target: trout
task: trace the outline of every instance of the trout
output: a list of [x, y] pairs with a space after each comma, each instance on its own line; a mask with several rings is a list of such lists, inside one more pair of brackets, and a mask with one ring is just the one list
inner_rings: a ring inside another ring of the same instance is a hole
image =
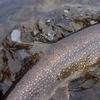
[[61, 40], [56, 43], [52, 44], [51, 45], [42, 55], [39, 60], [23, 77], [17, 84], [13, 90], [11, 92], [6, 99], [7, 100], [49, 100], [55, 93], [58, 88], [62, 87], [66, 87], [71, 81], [84, 75], [89, 71], [91, 71], [98, 67], [100, 64], [100, 24], [95, 24], [97, 25], [94, 25], [76, 32], [74, 34], [70, 35], [65, 38]]

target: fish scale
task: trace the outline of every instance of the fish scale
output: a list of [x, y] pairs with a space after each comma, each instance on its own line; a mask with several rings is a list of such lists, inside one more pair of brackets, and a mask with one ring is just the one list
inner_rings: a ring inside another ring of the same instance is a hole
[[61, 40], [56, 43], [52, 44], [42, 55], [38, 62], [29, 70], [17, 84], [15, 87], [8, 96], [6, 100], [49, 100], [55, 93], [58, 88], [66, 86], [73, 80], [83, 75], [90, 70], [95, 68], [100, 65], [100, 24], [98, 24], [81, 30], [71, 35], [70, 35], [64, 39]]

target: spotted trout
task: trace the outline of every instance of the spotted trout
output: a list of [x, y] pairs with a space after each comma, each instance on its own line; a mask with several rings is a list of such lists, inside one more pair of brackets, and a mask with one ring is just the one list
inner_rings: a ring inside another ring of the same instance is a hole
[[84, 75], [89, 71], [91, 71], [98, 67], [100, 64], [100, 24], [97, 24], [81, 30], [61, 40], [56, 43], [52, 44], [42, 55], [39, 60], [23, 77], [17, 84], [13, 90], [11, 92], [6, 99], [7, 100], [49, 100], [55, 93], [58, 88], [67, 86], [71, 81]]

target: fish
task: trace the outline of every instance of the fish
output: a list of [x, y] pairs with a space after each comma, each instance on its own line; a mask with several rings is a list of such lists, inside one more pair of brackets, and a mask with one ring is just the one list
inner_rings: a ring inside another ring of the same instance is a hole
[[16, 85], [9, 95], [7, 96], [6, 100], [49, 100], [56, 92], [58, 88], [62, 88], [65, 87], [67, 88], [68, 84], [73, 80], [81, 77], [85, 75], [87, 72], [95, 70], [100, 64], [100, 24], [96, 24], [96, 25], [91, 26], [83, 29], [74, 33], [75, 34], [70, 35], [65, 38], [61, 40], [56, 43], [51, 44], [48, 48], [41, 56], [38, 62], [34, 65], [32, 67], [23, 77]]

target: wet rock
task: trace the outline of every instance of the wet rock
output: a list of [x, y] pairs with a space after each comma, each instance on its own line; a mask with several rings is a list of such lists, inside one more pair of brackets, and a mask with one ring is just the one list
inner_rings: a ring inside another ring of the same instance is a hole
[[11, 34], [11, 40], [14, 42], [19, 42], [20, 44], [21, 40], [20, 41], [21, 37], [21, 31], [16, 29], [17, 30], [13, 30]]

